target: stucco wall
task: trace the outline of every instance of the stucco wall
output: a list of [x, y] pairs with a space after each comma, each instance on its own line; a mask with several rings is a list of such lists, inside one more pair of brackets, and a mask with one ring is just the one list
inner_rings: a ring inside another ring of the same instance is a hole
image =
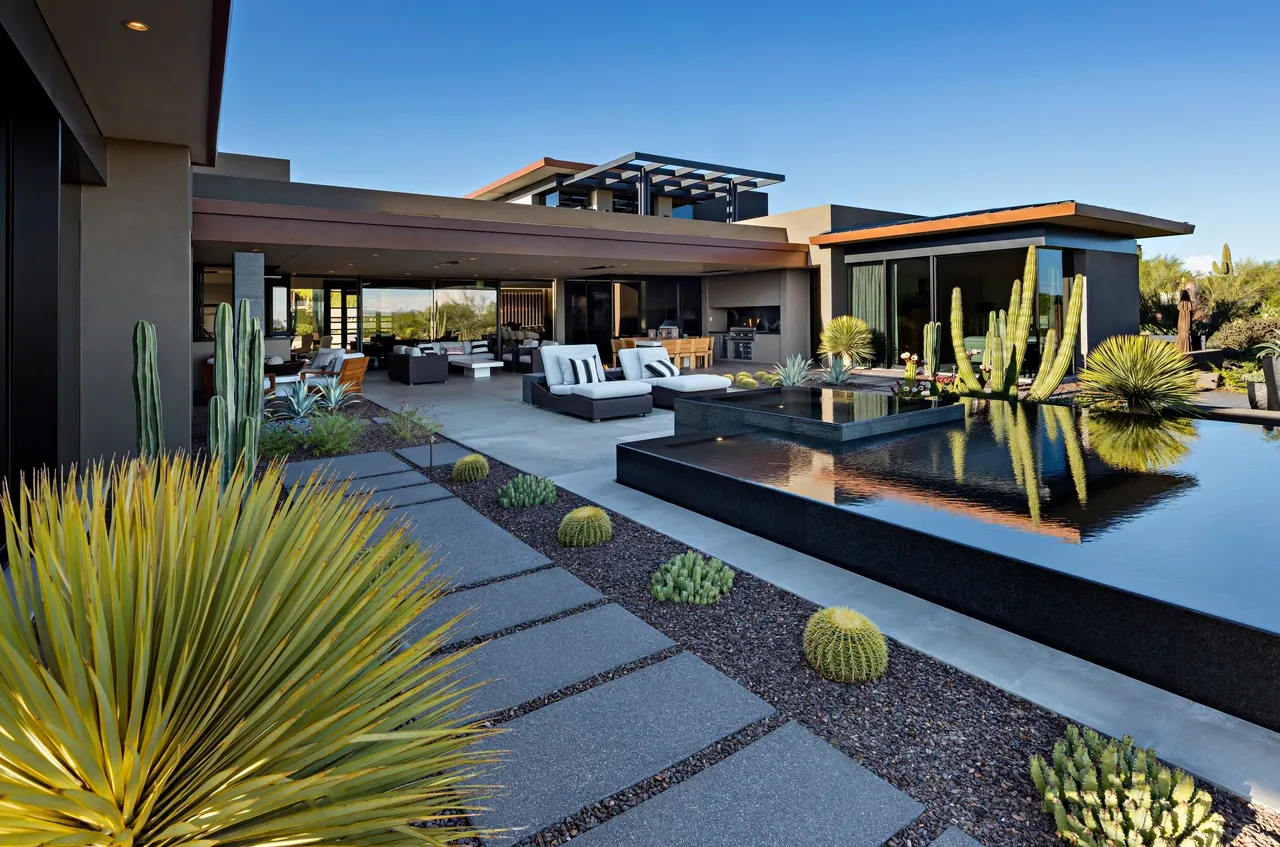
[[189, 150], [184, 147], [111, 139], [108, 143], [108, 186], [84, 186], [81, 198], [81, 459], [130, 453], [135, 445], [135, 416], [132, 392], [132, 329], [137, 320], [150, 320], [156, 327], [167, 448], [190, 447], [192, 298], [190, 233], [191, 183]]
[[1108, 337], [1126, 334], [1136, 334], [1139, 329], [1139, 264], [1137, 255], [1097, 250], [1083, 250], [1076, 253], [1076, 272], [1085, 274], [1086, 282], [1085, 304], [1081, 332], [1084, 349], [1091, 350]]
[[289, 182], [291, 173], [291, 163], [288, 159], [254, 156], [219, 152], [215, 167], [195, 166], [193, 172], [199, 174], [212, 174]]

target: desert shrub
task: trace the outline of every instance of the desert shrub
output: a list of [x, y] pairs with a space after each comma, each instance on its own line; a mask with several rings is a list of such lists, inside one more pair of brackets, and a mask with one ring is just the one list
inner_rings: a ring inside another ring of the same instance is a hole
[[753, 377], [749, 376], [739, 376], [735, 382], [736, 387], [746, 390], [753, 390], [759, 388], [759, 384]]
[[1196, 407], [1191, 402], [1197, 391], [1197, 378], [1190, 358], [1171, 343], [1142, 336], [1114, 336], [1105, 340], [1087, 355], [1084, 370], [1079, 374], [1080, 390], [1076, 400], [1080, 405], [1110, 411], [1133, 411], [1156, 415], [1168, 412], [1181, 413], [1194, 413]]
[[650, 594], [658, 600], [699, 605], [709, 605], [718, 603], [722, 596], [731, 592], [735, 572], [716, 558], [707, 561], [703, 555], [692, 549], [669, 560], [652, 573], [651, 579]]
[[316, 413], [310, 420], [311, 430], [306, 437], [306, 446], [314, 453], [324, 456], [344, 454], [351, 451], [363, 429], [364, 423], [362, 419], [351, 417], [335, 412]]
[[1208, 343], [1211, 348], [1219, 348], [1242, 353], [1265, 342], [1280, 338], [1280, 318], [1260, 315], [1232, 320], [1225, 324], [1210, 336]]
[[452, 470], [452, 479], [456, 482], [467, 483], [476, 482], [487, 478], [489, 471], [489, 466], [487, 458], [477, 452], [463, 457], [454, 464]]
[[262, 428], [259, 438], [259, 455], [268, 458], [282, 458], [305, 448], [307, 443], [307, 434], [296, 427], [286, 423], [267, 422]]
[[607, 542], [612, 539], [612, 527], [610, 518], [604, 510], [596, 506], [584, 506], [572, 510], [563, 518], [558, 531], [558, 540], [561, 545], [567, 547], [582, 547], [593, 546]]
[[318, 395], [311, 391], [304, 382], [300, 381], [286, 386], [267, 402], [267, 417], [274, 420], [303, 421], [307, 420], [318, 411]]
[[888, 657], [886, 640], [878, 627], [862, 614], [845, 607], [829, 607], [815, 612], [810, 618], [803, 633], [803, 652], [810, 666], [826, 679], [841, 682], [863, 682], [878, 679], [886, 673]]
[[222, 487], [217, 468], [172, 456], [155, 462], [132, 461], [56, 480], [48, 476], [4, 494], [3, 521], [11, 560], [27, 563], [0, 583], [0, 649], [4, 668], [0, 696], [5, 741], [0, 747], [0, 786], [9, 840], [27, 844], [246, 845], [261, 844], [448, 845], [476, 835], [464, 816], [482, 801], [481, 766], [493, 756], [471, 745], [495, 733], [468, 716], [464, 652], [440, 653], [452, 630], [427, 628], [421, 638], [403, 638], [417, 616], [440, 600], [446, 582], [424, 571], [427, 556], [398, 529], [376, 537], [379, 516], [361, 514], [364, 502], [311, 482], [281, 496], [282, 467], [271, 466], [255, 486], [251, 468], [240, 467]]
[[1217, 847], [1222, 841], [1224, 823], [1222, 816], [1212, 812], [1212, 796], [1196, 787], [1192, 778], [1180, 770], [1172, 772], [1160, 763], [1154, 751], [1136, 747], [1131, 737], [1104, 740], [1096, 731], [1086, 728], [1082, 733], [1074, 726], [1068, 726], [1066, 738], [1056, 743], [1050, 762], [1036, 755], [1030, 759], [1031, 778], [1043, 800], [1043, 811], [1053, 816], [1059, 836], [1069, 844], [1102, 847], [1129, 847], [1133, 845], [1187, 845], [1191, 847]]
[[870, 363], [875, 355], [873, 336], [868, 324], [862, 319], [846, 315], [834, 318], [826, 324], [820, 335], [819, 354], [831, 357], [838, 356], [847, 360], [849, 364], [858, 366]]
[[433, 416], [429, 415], [420, 408], [403, 403], [398, 411], [390, 412], [386, 429], [396, 439], [402, 442], [419, 443], [440, 432], [442, 426]]
[[344, 383], [336, 376], [316, 380], [304, 381], [303, 384], [316, 394], [318, 407], [323, 411], [335, 412], [343, 407], [356, 402], [359, 398], [358, 393], [352, 387], [350, 383]]
[[497, 493], [497, 499], [500, 505], [506, 508], [527, 508], [552, 504], [558, 501], [556, 484], [548, 478], [525, 474], [520, 474], [502, 486]]

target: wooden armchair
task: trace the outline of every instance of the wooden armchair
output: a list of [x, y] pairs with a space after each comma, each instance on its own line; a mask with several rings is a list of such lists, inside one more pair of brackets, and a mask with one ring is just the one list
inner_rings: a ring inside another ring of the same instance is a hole
[[340, 370], [336, 372], [313, 368], [300, 370], [299, 377], [305, 382], [311, 380], [326, 379], [336, 376], [341, 384], [346, 385], [349, 391], [356, 393], [362, 393], [363, 383], [370, 359], [366, 356], [348, 356], [343, 360]]

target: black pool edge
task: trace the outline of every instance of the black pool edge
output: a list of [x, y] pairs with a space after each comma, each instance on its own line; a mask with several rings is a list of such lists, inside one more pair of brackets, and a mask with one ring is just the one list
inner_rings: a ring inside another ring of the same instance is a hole
[[718, 432], [705, 431], [617, 445], [617, 482], [1006, 630], [1275, 731], [1280, 731], [1280, 637], [1265, 631], [864, 516], [828, 504], [682, 462], [649, 449], [714, 437]]

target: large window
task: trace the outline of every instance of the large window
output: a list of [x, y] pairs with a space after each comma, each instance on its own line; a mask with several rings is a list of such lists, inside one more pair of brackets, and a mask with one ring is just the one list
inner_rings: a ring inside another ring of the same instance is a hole
[[[938, 256], [936, 260], [937, 270], [937, 313], [943, 321], [949, 320], [953, 288], [960, 288], [962, 300], [962, 325], [965, 349], [983, 349], [992, 314], [1008, 308], [1013, 282], [1022, 276], [1025, 268], [1026, 249], [1013, 249], [1000, 251]], [[947, 363], [955, 362], [952, 346], [943, 343], [942, 362]], [[1028, 354], [1034, 362], [1037, 355], [1029, 344]], [[979, 363], [982, 356], [976, 356], [974, 362]]]
[[460, 284], [436, 283], [435, 302], [437, 311], [447, 323], [448, 334], [460, 340], [475, 340], [496, 335], [498, 322], [498, 293], [496, 283], [482, 281], [473, 283]]
[[228, 267], [204, 267], [197, 271], [199, 284], [197, 288], [199, 301], [198, 306], [199, 315], [196, 330], [196, 340], [210, 340], [214, 339], [216, 313], [218, 305], [222, 303], [234, 304], [233, 270]]
[[890, 326], [892, 333], [892, 348], [889, 352], [891, 364], [899, 364], [902, 353], [921, 353], [924, 326], [932, 319], [930, 303], [930, 261], [928, 256], [889, 261], [888, 266], [891, 289], [890, 301], [894, 309], [894, 318]]
[[375, 335], [394, 335], [397, 339], [433, 341], [443, 337], [445, 329], [437, 318], [434, 309], [435, 297], [429, 283], [427, 288], [387, 288], [365, 287], [363, 291], [364, 299], [362, 336], [366, 341]]

